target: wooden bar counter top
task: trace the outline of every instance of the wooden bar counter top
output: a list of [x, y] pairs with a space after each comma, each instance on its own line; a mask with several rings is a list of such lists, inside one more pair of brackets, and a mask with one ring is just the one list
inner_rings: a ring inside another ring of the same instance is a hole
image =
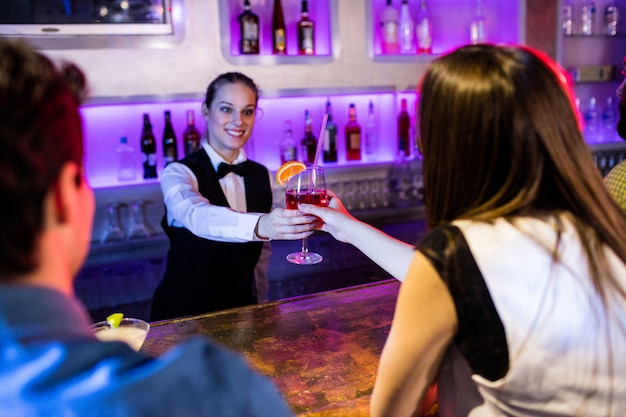
[[369, 416], [369, 400], [374, 384], [379, 358], [391, 324], [400, 283], [394, 279], [273, 302], [186, 318], [153, 323], [142, 351], [153, 356], [159, 355], [185, 339], [199, 335], [209, 336], [225, 346], [244, 355], [253, 367], [273, 380], [296, 415], [303, 416]]

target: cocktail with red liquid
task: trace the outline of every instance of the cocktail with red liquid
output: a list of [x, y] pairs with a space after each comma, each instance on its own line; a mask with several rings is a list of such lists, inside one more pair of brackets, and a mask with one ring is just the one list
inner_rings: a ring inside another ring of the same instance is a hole
[[[329, 201], [327, 193], [325, 175], [322, 167], [307, 167], [306, 170], [290, 178], [287, 183], [286, 192], [286, 209], [297, 209], [299, 203], [312, 204], [319, 206], [326, 207]], [[308, 238], [304, 238], [302, 244], [302, 248], [300, 252], [291, 253], [287, 256], [287, 260], [293, 263], [303, 265], [317, 264], [323, 260], [322, 256], [308, 250]]]

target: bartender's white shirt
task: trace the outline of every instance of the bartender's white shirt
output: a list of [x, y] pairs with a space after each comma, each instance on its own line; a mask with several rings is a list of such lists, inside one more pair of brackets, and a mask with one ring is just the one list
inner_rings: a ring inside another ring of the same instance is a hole
[[[231, 172], [219, 180], [222, 189], [231, 208], [213, 205], [210, 201], [199, 193], [197, 178], [187, 166], [181, 163], [174, 162], [167, 165], [162, 173], [160, 183], [167, 212], [167, 221], [170, 226], [183, 227], [200, 237], [212, 240], [226, 242], [242, 242], [268, 240], [259, 238], [254, 232], [257, 222], [262, 213], [247, 213], [244, 178]], [[215, 171], [221, 162], [228, 163], [205, 141], [203, 148], [210, 158]], [[247, 159], [245, 151], [241, 148], [238, 155], [233, 164], [241, 163]]]

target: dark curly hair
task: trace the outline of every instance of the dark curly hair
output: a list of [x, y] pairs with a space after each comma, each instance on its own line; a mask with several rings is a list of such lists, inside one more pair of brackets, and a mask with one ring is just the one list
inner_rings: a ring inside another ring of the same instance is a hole
[[[3, 224], [0, 230], [0, 277], [5, 280], [33, 270], [37, 264], [35, 246], [43, 225], [43, 205], [45, 196], [54, 184], [64, 163], [72, 161], [82, 166], [84, 152], [81, 120], [78, 108], [86, 94], [86, 79], [82, 71], [73, 64], [65, 63], [58, 67], [49, 59], [20, 41], [0, 39], [0, 218]], [[82, 178], [76, 178], [79, 184]]]

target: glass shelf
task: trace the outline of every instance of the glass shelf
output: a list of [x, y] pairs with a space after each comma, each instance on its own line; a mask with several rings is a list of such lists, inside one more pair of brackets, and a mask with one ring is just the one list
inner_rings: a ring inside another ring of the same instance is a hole
[[[473, 0], [429, 0], [427, 3], [432, 25], [433, 54], [387, 54], [382, 51], [379, 16], [386, 5], [386, 0], [366, 0], [365, 43], [371, 60], [375, 62], [388, 63], [392, 62], [403, 63], [427, 63], [435, 59], [442, 54], [450, 50], [470, 42], [470, 22], [475, 10], [475, 4]], [[524, 28], [520, 22], [524, 15], [526, 0], [520, 0], [513, 2], [509, 0], [489, 0], [483, 2], [483, 11], [487, 26], [487, 41], [502, 43], [520, 43], [524, 41]], [[419, 1], [408, 3], [414, 20], [418, 16]], [[400, 11], [400, 0], [393, 0], [392, 5]]]
[[229, 63], [236, 65], [262, 65], [266, 66], [294, 64], [301, 65], [309, 65], [333, 62], [337, 57], [340, 50], [338, 36], [338, 9], [337, 0], [321, 0], [309, 1], [309, 16], [315, 23], [315, 55], [297, 55], [297, 42], [296, 25], [300, 17], [300, 1], [283, 2], [283, 9], [287, 31], [287, 55], [272, 55], [271, 21], [273, 1], [251, 2], [252, 11], [259, 16], [260, 36], [260, 53], [252, 55], [240, 54], [238, 46], [240, 37], [237, 17], [243, 10], [243, 0], [219, 0], [219, 16], [222, 54]]
[[574, 40], [579, 39], [604, 39], [602, 40], [611, 39], [619, 39], [624, 40], [622, 39], [626, 38], [626, 34], [619, 34], [612, 36], [605, 34], [584, 35], [578, 34], [573, 34], [575, 35], [571, 35], [567, 36], [563, 35], [563, 39], [570, 39]]

